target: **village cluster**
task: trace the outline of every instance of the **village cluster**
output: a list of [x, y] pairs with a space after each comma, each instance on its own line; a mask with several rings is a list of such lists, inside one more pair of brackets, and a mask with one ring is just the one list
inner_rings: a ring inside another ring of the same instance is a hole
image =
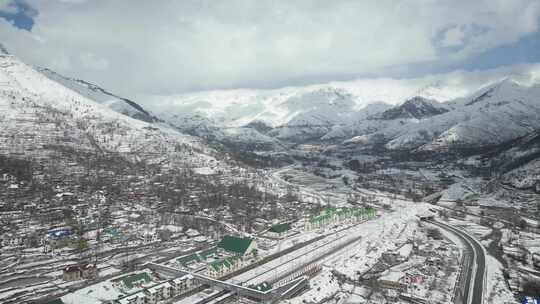
[[[303, 218], [297, 222], [278, 222], [268, 226], [254, 237], [243, 237], [232, 235], [225, 235], [217, 242], [205, 242], [193, 248], [189, 253], [166, 260], [163, 264], [187, 273], [179, 277], [165, 277], [161, 274], [145, 267], [139, 271], [106, 273], [101, 278], [98, 265], [87, 262], [72, 264], [63, 268], [61, 274], [61, 279], [65, 284], [82, 282], [84, 287], [61, 297], [51, 299], [48, 303], [55, 304], [64, 303], [68, 304], [81, 303], [79, 299], [83, 294], [86, 299], [84, 303], [97, 304], [104, 299], [120, 304], [146, 304], [174, 298], [179, 299], [188, 295], [203, 284], [188, 273], [194, 273], [218, 280], [225, 280], [236, 273], [240, 273], [244, 268], [257, 263], [270, 254], [279, 254], [280, 248], [276, 248], [278, 243], [282, 243], [294, 238], [301, 238], [304, 233], [310, 234], [312, 238], [325, 231], [332, 231], [336, 225], [357, 223], [375, 217], [375, 209], [371, 208], [325, 208], [319, 213]], [[264, 281], [249, 287], [264, 292], [272, 288], [272, 284]], [[70, 229], [56, 229], [50, 232], [59, 236], [70, 236]], [[293, 246], [290, 242], [285, 248]], [[317, 222], [317, 227], [312, 225]]]

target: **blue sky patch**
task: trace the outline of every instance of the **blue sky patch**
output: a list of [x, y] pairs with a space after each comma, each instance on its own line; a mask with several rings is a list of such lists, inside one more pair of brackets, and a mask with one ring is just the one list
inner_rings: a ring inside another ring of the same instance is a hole
[[27, 3], [23, 0], [13, 0], [8, 3], [7, 8], [8, 9], [0, 10], [0, 17], [8, 21], [16, 27], [24, 30], [31, 31], [34, 24], [34, 17], [37, 16], [37, 10], [32, 7]]

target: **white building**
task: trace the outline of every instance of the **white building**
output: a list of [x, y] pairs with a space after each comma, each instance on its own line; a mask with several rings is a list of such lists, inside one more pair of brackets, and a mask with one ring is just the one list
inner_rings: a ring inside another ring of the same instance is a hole
[[136, 293], [127, 297], [123, 298], [119, 300], [118, 301], [119, 304], [146, 304], [146, 296], [144, 292], [142, 291], [137, 293]]
[[194, 283], [193, 276], [192, 276], [188, 274], [181, 277], [175, 279], [171, 281], [172, 290], [175, 296], [183, 293], [189, 290], [195, 285]]

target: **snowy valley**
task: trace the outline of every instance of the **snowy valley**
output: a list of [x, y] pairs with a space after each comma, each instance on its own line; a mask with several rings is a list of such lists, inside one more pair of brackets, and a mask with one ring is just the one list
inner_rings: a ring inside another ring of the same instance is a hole
[[[269, 90], [235, 90], [145, 97], [143, 103], [117, 95], [87, 81], [65, 77], [47, 68], [33, 68], [6, 52], [0, 55], [0, 203], [1, 238], [0, 299], [3, 303], [187, 303], [229, 303], [240, 297], [244, 303], [281, 301], [285, 303], [371, 303], [385, 301], [455, 303], [463, 297], [482, 297], [489, 303], [509, 303], [520, 297], [540, 275], [540, 162], [540, 84], [513, 75], [477, 86], [457, 85], [443, 79], [395, 80], [363, 80]], [[468, 253], [476, 252], [474, 274], [464, 272], [473, 262]]]

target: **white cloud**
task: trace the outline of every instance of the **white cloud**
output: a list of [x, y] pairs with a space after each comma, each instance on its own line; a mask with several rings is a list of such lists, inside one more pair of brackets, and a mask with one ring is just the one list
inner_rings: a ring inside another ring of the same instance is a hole
[[465, 34], [460, 27], [454, 27], [449, 29], [444, 33], [444, 37], [442, 41], [441, 40], [441, 45], [444, 47], [452, 47], [461, 46], [464, 42]]
[[80, 53], [80, 59], [83, 66], [88, 69], [93, 70], [106, 70], [109, 66], [109, 62], [105, 59], [101, 57], [99, 57], [92, 53], [87, 52], [84, 52]]
[[[330, 79], [337, 75], [376, 74], [388, 67], [431, 61], [446, 61], [462, 59], [487, 49], [517, 41], [521, 37], [537, 30], [540, 13], [540, 2], [533, 0], [434, 1], [430, 0], [404, 1], [385, 0], [375, 1], [262, 1], [239, 0], [224, 1], [196, 0], [159, 2], [142, 0], [49, 1], [29, 0], [30, 5], [39, 10], [31, 33], [18, 30], [6, 22], [0, 21], [0, 38], [10, 50], [30, 63], [50, 67], [62, 73], [96, 82], [125, 95], [152, 93], [173, 93], [188, 90], [227, 87], [266, 86], [287, 84], [291, 80]], [[439, 48], [458, 45], [460, 49], [450, 55]]]
[[17, 13], [17, 8], [16, 6], [12, 4], [10, 0], [0, 0], [0, 11], [7, 13]]

